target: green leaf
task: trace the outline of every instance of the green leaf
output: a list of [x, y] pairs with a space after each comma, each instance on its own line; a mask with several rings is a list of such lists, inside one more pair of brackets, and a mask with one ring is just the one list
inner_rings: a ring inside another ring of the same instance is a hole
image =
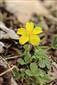
[[34, 56], [33, 54], [32, 59], [36, 59], [35, 54]]
[[38, 67], [36, 63], [31, 63], [30, 66], [31, 71], [33, 75], [36, 75], [38, 72]]
[[50, 79], [48, 75], [45, 73], [42, 74], [44, 75], [37, 76], [36, 79], [37, 81], [35, 82], [37, 82], [41, 85], [43, 85], [47, 83]]
[[50, 69], [51, 65], [47, 57], [46, 58], [39, 61], [39, 65], [41, 68], [48, 67], [46, 68]]
[[19, 64], [24, 65], [25, 63], [23, 59], [21, 58], [17, 60], [17, 64]]
[[24, 60], [26, 64], [30, 62], [32, 59], [31, 55], [28, 51], [24, 56]]
[[45, 66], [45, 64], [43, 60], [39, 61], [39, 66], [42, 68], [46, 67]]
[[28, 68], [25, 72], [28, 76], [32, 76], [32, 74], [30, 70]]
[[20, 69], [20, 75], [22, 79], [25, 77], [25, 69]]
[[45, 73], [45, 71], [44, 71], [39, 68], [38, 71], [38, 76], [39, 76], [43, 77]]
[[20, 78], [20, 75], [19, 70], [18, 72], [16, 68], [15, 67], [12, 71], [13, 78], [16, 80]]
[[31, 48], [31, 45], [27, 44], [25, 45], [24, 46], [25, 52], [29, 52]]
[[56, 34], [53, 38], [52, 45], [53, 48], [57, 49], [57, 36]]
[[35, 52], [35, 56], [40, 60], [45, 59], [43, 58], [47, 57], [47, 55], [46, 50], [42, 49], [36, 49]]
[[45, 50], [41, 48], [35, 50], [35, 54], [34, 54], [36, 58], [37, 60], [38, 58], [39, 66], [42, 68], [47, 67], [49, 70], [50, 66], [50, 62], [48, 58], [48, 56], [46, 50]]

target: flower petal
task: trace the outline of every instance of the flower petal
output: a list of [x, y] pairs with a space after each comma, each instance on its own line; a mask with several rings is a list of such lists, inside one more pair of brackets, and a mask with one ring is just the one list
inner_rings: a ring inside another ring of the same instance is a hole
[[26, 24], [26, 28], [27, 32], [31, 32], [32, 31], [34, 27], [34, 23], [30, 22], [27, 22]]
[[20, 28], [17, 30], [17, 34], [22, 35], [26, 35], [26, 31], [25, 28]]
[[35, 27], [33, 31], [33, 34], [39, 34], [43, 32], [42, 28], [39, 26], [37, 27]]
[[19, 40], [20, 44], [26, 44], [24, 43], [28, 42], [29, 38], [26, 36], [21, 36]]
[[32, 45], [36, 45], [39, 44], [40, 40], [39, 36], [35, 35], [32, 35], [30, 38], [30, 42]]

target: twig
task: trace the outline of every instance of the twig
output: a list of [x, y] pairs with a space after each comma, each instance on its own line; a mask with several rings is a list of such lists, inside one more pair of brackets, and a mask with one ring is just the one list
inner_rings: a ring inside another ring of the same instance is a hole
[[16, 68], [16, 66], [14, 66], [5, 71], [0, 74], [0, 77], [9, 72], [12, 71], [13, 68]]
[[[5, 63], [9, 69], [10, 67], [6, 60], [0, 56], [0, 60], [2, 60], [4, 64]], [[1, 61], [0, 62], [1, 64]]]
[[10, 57], [4, 59], [6, 60], [9, 60], [18, 58], [20, 56], [14, 56]]

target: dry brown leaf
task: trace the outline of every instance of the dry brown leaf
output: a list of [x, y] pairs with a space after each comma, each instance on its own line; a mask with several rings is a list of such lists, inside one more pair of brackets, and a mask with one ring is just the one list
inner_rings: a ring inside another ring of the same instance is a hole
[[57, 19], [53, 17], [50, 13], [43, 5], [40, 1], [41, 0], [4, 0], [6, 7], [7, 10], [15, 14], [19, 21], [23, 22], [24, 24], [26, 21], [30, 21], [28, 20], [30, 19], [32, 14], [35, 13], [39, 15], [42, 15], [50, 18], [56, 21], [57, 21]]
[[57, 0], [44, 0], [43, 3], [46, 7], [49, 7], [56, 6], [57, 2]]
[[17, 84], [13, 78], [11, 78], [11, 85], [17, 85]]
[[0, 42], [0, 53], [3, 53], [4, 51], [3, 46], [4, 48], [4, 43]]
[[[17, 39], [15, 40], [19, 39], [18, 35], [13, 31], [15, 30], [10, 29], [5, 26], [3, 22], [0, 22], [0, 29], [6, 32], [7, 33], [6, 38], [8, 34], [9, 38], [13, 39]], [[2, 36], [2, 35], [1, 34], [1, 36]]]

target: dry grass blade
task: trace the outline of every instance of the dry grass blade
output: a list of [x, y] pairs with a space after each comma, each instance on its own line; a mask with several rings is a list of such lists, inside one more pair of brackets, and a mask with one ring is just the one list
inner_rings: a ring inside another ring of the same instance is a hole
[[13, 68], [16, 68], [16, 66], [14, 66], [5, 71], [0, 74], [0, 76], [2, 76], [7, 73], [11, 71], [12, 71]]

